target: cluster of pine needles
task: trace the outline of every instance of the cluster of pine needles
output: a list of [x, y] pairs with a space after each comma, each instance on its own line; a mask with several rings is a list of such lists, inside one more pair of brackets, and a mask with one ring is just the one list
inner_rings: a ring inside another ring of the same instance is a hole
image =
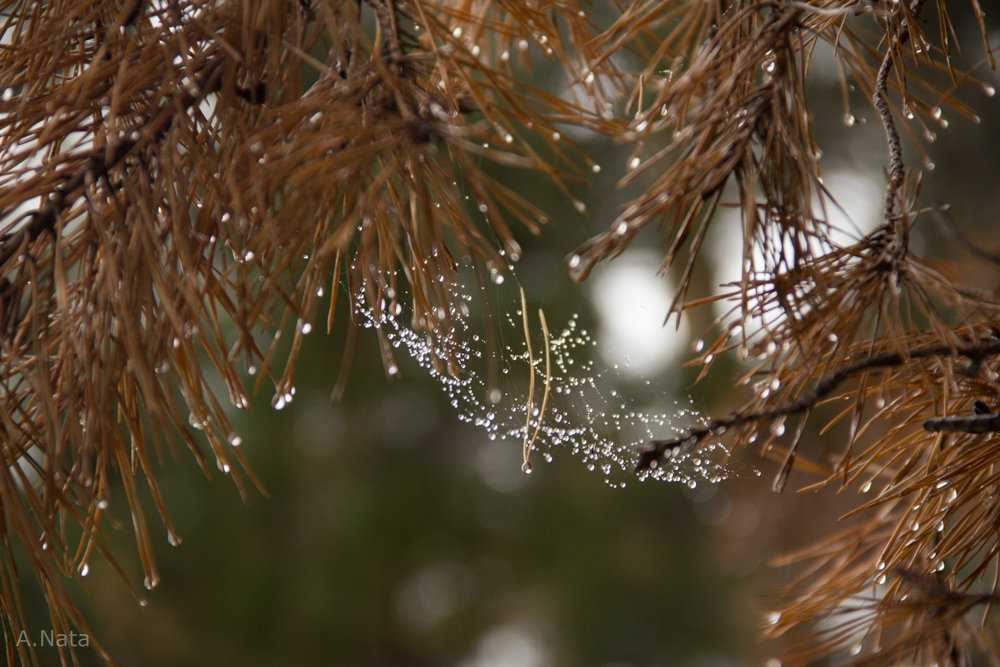
[[[414, 330], [447, 338], [458, 267], [471, 263], [485, 285], [521, 256], [515, 233], [541, 233], [547, 215], [495, 177], [499, 170], [522, 169], [545, 177], [582, 211], [572, 189], [597, 165], [566, 135], [572, 127], [633, 145], [634, 166], [622, 183], [648, 178], [651, 184], [599, 235], [569, 257], [567, 269], [581, 281], [596, 263], [619, 254], [644, 227], [659, 225], [668, 243], [664, 265], [680, 276], [674, 311], [725, 298], [734, 305], [700, 359], [706, 370], [723, 354], [737, 355], [753, 394], [743, 408], [669, 441], [651, 442], [639, 473], [712, 439], [779, 457], [776, 491], [804, 461], [797, 448], [815, 412], [830, 425], [847, 423], [846, 437], [809, 465], [827, 485], [871, 491], [841, 533], [790, 558], [800, 572], [765, 634], [794, 636], [787, 658], [804, 662], [841, 651], [861, 662], [967, 662], [977, 655], [999, 659], [991, 613], [1000, 592], [1000, 465], [1000, 303], [910, 251], [910, 229], [937, 214], [919, 210], [920, 173], [903, 163], [903, 143], [920, 152], [921, 134], [941, 125], [941, 109], [973, 117], [955, 93], [974, 78], [957, 68], [958, 36], [950, 14], [961, 12], [981, 33], [988, 67], [995, 66], [978, 0], [639, 0], [592, 5], [583, 1], [431, 0], [58, 0], [43, 3], [1, 0], [0, 10], [0, 589], [8, 662], [36, 663], [34, 649], [16, 640], [26, 623], [18, 576], [34, 577], [48, 604], [52, 631], [89, 631], [67, 587], [98, 553], [119, 568], [104, 536], [111, 503], [125, 503], [149, 589], [158, 584], [153, 544], [162, 536], [179, 543], [156, 479], [157, 463], [188, 451], [207, 475], [217, 468], [245, 493], [259, 484], [241, 453], [226, 407], [246, 408], [253, 393], [272, 390], [276, 407], [293, 400], [296, 353], [317, 319], [355, 334], [355, 322], [334, 320], [338, 294], [375, 314], [408, 312]], [[886, 187], [879, 229], [847, 246], [835, 241], [806, 92], [812, 57], [830, 52], [841, 73], [845, 106], [856, 86], [886, 130]], [[731, 196], [741, 216], [743, 276], [727, 293], [687, 298], [692, 276], [716, 210]], [[523, 448], [525, 467], [546, 410], [549, 370], [539, 409], [529, 396]], [[387, 374], [399, 372], [389, 340], [380, 340]], [[559, 93], [541, 87], [540, 70], [563, 81]], [[150, 522], [141, 487], [147, 486], [157, 520]]]

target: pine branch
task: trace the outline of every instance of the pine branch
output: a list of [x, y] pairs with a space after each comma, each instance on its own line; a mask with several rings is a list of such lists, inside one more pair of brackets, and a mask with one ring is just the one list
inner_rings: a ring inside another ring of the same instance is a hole
[[[27, 216], [27, 222], [15, 231], [0, 237], [0, 266], [4, 265], [14, 254], [45, 233], [53, 234], [61, 215], [72, 207], [78, 198], [82, 196], [88, 187], [99, 181], [107, 182], [109, 174], [124, 163], [129, 156], [148, 148], [162, 140], [169, 128], [174, 115], [179, 112], [183, 113], [203, 100], [205, 96], [217, 91], [220, 85], [223, 63], [219, 60], [207, 63], [203, 73], [187, 90], [179, 91], [166, 98], [146, 122], [140, 125], [141, 129], [119, 136], [112, 149], [96, 148], [91, 150], [83, 165], [73, 172], [63, 175], [59, 184], [43, 199], [44, 203], [35, 211]], [[6, 214], [0, 211], [0, 219]]]
[[[635, 471], [641, 472], [653, 469], [666, 458], [684, 450], [692, 449], [710, 437], [721, 435], [728, 430], [756, 423], [765, 423], [773, 419], [812, 410], [825, 398], [845, 381], [867, 370], [881, 368], [897, 367], [915, 360], [936, 357], [963, 357], [975, 361], [1000, 353], [1000, 340], [991, 339], [958, 346], [935, 344], [909, 349], [904, 353], [886, 353], [872, 356], [853, 363], [823, 377], [809, 391], [802, 394], [797, 398], [765, 409], [737, 413], [728, 417], [712, 419], [703, 427], [689, 429], [676, 438], [650, 441], [651, 448], [641, 453]], [[930, 420], [924, 424], [928, 430], [946, 430], [939, 428], [933, 428], [926, 426], [936, 420]]]

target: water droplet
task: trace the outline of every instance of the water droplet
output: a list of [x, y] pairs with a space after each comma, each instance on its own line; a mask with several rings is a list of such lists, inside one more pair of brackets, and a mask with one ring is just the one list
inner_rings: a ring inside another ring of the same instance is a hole
[[596, 163], [592, 165], [592, 169], [593, 173], [600, 173], [601, 169], [600, 165]]
[[990, 85], [984, 85], [983, 88], [984, 93], [989, 97], [995, 96], [996, 90], [994, 86]]
[[86, 577], [89, 573], [89, 564], [85, 563], [84, 563], [80, 566], [79, 571], [79, 575], [82, 577]]
[[555, 141], [559, 141], [561, 138], [561, 133], [557, 131], [556, 131], [552, 133], [552, 139]]
[[150, 573], [145, 576], [144, 581], [144, 585], [147, 590], [152, 590], [159, 585], [159, 578], [156, 574]]
[[452, 34], [455, 38], [459, 38], [463, 35], [463, 31], [461, 27], [457, 27], [452, 30]]
[[586, 212], [587, 208], [583, 201], [578, 200], [574, 200], [574, 206], [578, 212], [582, 213]]
[[489, 391], [488, 395], [488, 399], [491, 403], [495, 405], [499, 403], [502, 398], [502, 394], [501, 390], [497, 388], [494, 388]]
[[172, 532], [168, 532], [168, 542], [171, 546], [176, 547], [181, 545], [182, 539], [176, 534]]
[[505, 143], [510, 144], [513, 142], [513, 136], [508, 133], [504, 135], [504, 139]]
[[242, 438], [237, 434], [232, 434], [229, 438], [229, 442], [231, 446], [236, 447], [240, 447], [242, 444]]
[[640, 163], [640, 159], [637, 155], [631, 159], [629, 163], [629, 167], [630, 169], [634, 169], [638, 167]]
[[109, 506], [109, 502], [105, 499], [102, 499], [97, 502], [97, 508], [102, 511], [107, 510]]
[[595, 75], [592, 71], [588, 71], [584, 79], [584, 82], [589, 85], [593, 83], [595, 79]]
[[940, 119], [942, 116], [942, 111], [940, 107], [935, 107], [934, 109], [933, 107], [931, 114], [934, 119]]
[[843, 118], [843, 121], [846, 126], [850, 127], [855, 125], [857, 121], [856, 117], [850, 113], [846, 113]]
[[525, 461], [522, 465], [521, 469], [524, 474], [530, 475], [533, 470], [532, 466], [529, 462]]
[[629, 226], [627, 222], [621, 221], [617, 226], [615, 231], [618, 236], [624, 236], [628, 231]]
[[860, 489], [862, 493], [869, 493], [871, 489], [872, 485], [872, 481], [869, 481], [862, 485], [861, 489]]

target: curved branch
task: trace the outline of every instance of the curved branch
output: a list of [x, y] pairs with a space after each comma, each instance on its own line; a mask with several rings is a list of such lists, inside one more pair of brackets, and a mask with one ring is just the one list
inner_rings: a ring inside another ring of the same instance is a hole
[[636, 473], [654, 469], [659, 462], [686, 447], [693, 447], [710, 437], [735, 427], [740, 427], [750, 423], [800, 413], [815, 408], [819, 401], [824, 398], [850, 377], [868, 369], [897, 367], [915, 359], [946, 356], [960, 356], [975, 360], [1000, 353], [1000, 339], [993, 338], [959, 346], [938, 343], [915, 348], [904, 354], [896, 352], [872, 356], [848, 365], [820, 379], [811, 390], [797, 398], [772, 407], [733, 414], [727, 417], [714, 419], [704, 426], [688, 430], [676, 438], [650, 441], [651, 448], [641, 453], [635, 469]]

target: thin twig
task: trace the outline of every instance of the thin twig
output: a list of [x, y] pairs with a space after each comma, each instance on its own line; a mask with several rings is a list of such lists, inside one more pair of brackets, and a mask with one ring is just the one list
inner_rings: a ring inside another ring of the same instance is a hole
[[[902, 224], [901, 217], [896, 215], [896, 203], [905, 179], [905, 165], [903, 160], [901, 140], [892, 115], [888, 100], [888, 79], [893, 63], [893, 54], [908, 41], [910, 34], [909, 27], [904, 21], [898, 34], [889, 45], [876, 76], [873, 103], [880, 117], [887, 140], [889, 155], [889, 183], [886, 189], [883, 216], [884, 222], [897, 221]], [[910, 8], [911, 13], [918, 14], [925, 0], [914, 0]], [[893, 226], [898, 238], [903, 239], [905, 230]]]
[[952, 219], [947, 214], [949, 206], [940, 206], [931, 210], [932, 216], [944, 230], [948, 232], [962, 247], [972, 254], [980, 258], [993, 263], [1000, 264], [1000, 254], [988, 251], [982, 248], [962, 233], [957, 227]]
[[889, 107], [887, 93], [887, 84], [888, 76], [892, 66], [893, 48], [903, 42], [908, 33], [908, 29], [904, 26], [895, 45], [887, 50], [877, 74], [873, 103], [880, 117], [887, 139], [889, 155], [889, 183], [886, 189], [883, 218], [887, 222], [895, 219], [895, 208], [898, 192], [903, 186], [905, 175], [905, 166], [903, 161], [901, 141]]
[[814, 408], [818, 402], [832, 392], [846, 379], [866, 369], [896, 367], [915, 359], [942, 356], [963, 356], [973, 360], [1000, 353], [1000, 340], [993, 338], [962, 346], [953, 346], [939, 343], [911, 349], [906, 354], [886, 353], [869, 357], [844, 367], [820, 379], [811, 390], [795, 399], [776, 406], [734, 414], [724, 418], [713, 419], [705, 426], [688, 430], [678, 437], [666, 440], [654, 440], [650, 442], [650, 448], [640, 454], [635, 470], [640, 472], [652, 469], [663, 459], [687, 447], [692, 447], [717, 433], [754, 422], [800, 413]]
[[973, 434], [979, 434], [1000, 431], [1000, 412], [994, 413], [935, 418], [929, 419], [923, 422], [923, 429], [932, 432], [961, 432]]
[[385, 39], [385, 48], [391, 64], [398, 66], [404, 58], [397, 20], [394, 0], [365, 0], [374, 9], [379, 28]]

